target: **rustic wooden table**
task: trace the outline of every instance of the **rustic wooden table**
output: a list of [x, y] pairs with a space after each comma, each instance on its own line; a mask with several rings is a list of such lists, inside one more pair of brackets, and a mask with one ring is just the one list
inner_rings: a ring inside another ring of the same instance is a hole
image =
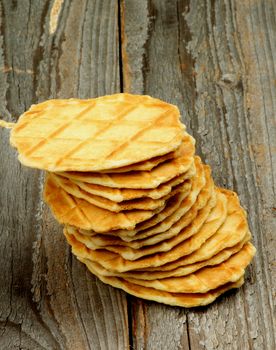
[[197, 142], [197, 152], [212, 166], [216, 183], [236, 190], [248, 212], [250, 224], [258, 252], [247, 274], [245, 286], [238, 291], [230, 292], [208, 307], [190, 310], [165, 306], [131, 297], [98, 281], [73, 257], [62, 235], [62, 227], [58, 225], [41, 199], [43, 176], [41, 172], [21, 166], [14, 149], [9, 148], [9, 132], [0, 129], [0, 240], [0, 349], [173, 349], [258, 349], [276, 350], [276, 322], [275, 317], [276, 281], [275, 165], [276, 149], [276, 0], [150, 0], [2, 0], [0, 8], [0, 76], [0, 113], [5, 120], [13, 121], [33, 103], [51, 98], [79, 97], [84, 98], [124, 91], [153, 95], [179, 106], [185, 123]]

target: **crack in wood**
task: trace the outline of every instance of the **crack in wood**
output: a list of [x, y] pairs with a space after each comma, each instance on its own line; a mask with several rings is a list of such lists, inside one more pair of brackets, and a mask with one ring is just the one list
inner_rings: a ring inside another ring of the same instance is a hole
[[53, 4], [50, 12], [49, 23], [49, 33], [50, 35], [54, 34], [57, 28], [60, 14], [64, 0], [55, 0]]

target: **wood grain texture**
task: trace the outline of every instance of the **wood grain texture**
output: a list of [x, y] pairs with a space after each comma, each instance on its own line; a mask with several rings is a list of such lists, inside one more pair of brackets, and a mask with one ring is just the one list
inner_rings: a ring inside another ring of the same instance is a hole
[[240, 291], [227, 294], [209, 307], [186, 311], [141, 301], [132, 300], [134, 349], [165, 349], [169, 348], [182, 349], [276, 349], [275, 334], [275, 259], [276, 255], [275, 222], [275, 125], [276, 104], [275, 75], [276, 11], [274, 1], [157, 1], [143, 1], [141, 5], [133, 0], [122, 1], [122, 11], [124, 30], [122, 37], [124, 84], [126, 90], [136, 93], [147, 93], [179, 105], [185, 123], [197, 142], [197, 151], [213, 169], [213, 174], [217, 184], [233, 189], [239, 193], [242, 203], [248, 212], [250, 225], [258, 253], [247, 273], [246, 284]]
[[[73, 257], [62, 235], [62, 230], [41, 200], [43, 173], [21, 166], [17, 159], [15, 150], [10, 149], [7, 130], [0, 130], [1, 151], [0, 156], [0, 219], [1, 249], [0, 262], [0, 349], [125, 349], [129, 348], [128, 331], [127, 301], [124, 293], [104, 285], [96, 279]], [[1, 76], [0, 80], [1, 116], [8, 120], [13, 121], [33, 103], [55, 97], [65, 98], [74, 96], [84, 98], [116, 92], [120, 90], [118, 39], [118, 1], [68, 1], [8, 1], [1, 1], [0, 72]]]
[[0, 4], [0, 114], [6, 121], [13, 121], [32, 104], [50, 98], [91, 97], [119, 91], [122, 86], [125, 91], [150, 94], [178, 105], [186, 125], [197, 141], [197, 151], [212, 168], [217, 184], [236, 190], [248, 211], [250, 224], [258, 254], [248, 271], [246, 284], [241, 290], [229, 293], [208, 307], [188, 310], [171, 307], [131, 297], [98, 281], [73, 257], [62, 235], [62, 230], [41, 200], [43, 173], [23, 167], [17, 160], [15, 151], [9, 147], [8, 131], [0, 130], [0, 349], [165, 349], [239, 349], [275, 349], [276, 257], [275, 221], [276, 93], [276, 3], [272, 0], [224, 0], [220, 1], [202, 0], [140, 0], [38, 0], [3, 0]]

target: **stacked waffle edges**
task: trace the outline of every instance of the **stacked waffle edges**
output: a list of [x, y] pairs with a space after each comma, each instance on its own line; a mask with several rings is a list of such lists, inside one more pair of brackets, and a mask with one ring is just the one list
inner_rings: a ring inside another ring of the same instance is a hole
[[[178, 121], [174, 127], [174, 135], [170, 135], [172, 127], [168, 119], [162, 124], [162, 117], [149, 127], [136, 131], [135, 135], [123, 140], [119, 148], [124, 152], [126, 147], [131, 148], [141, 133], [147, 138], [150, 158], [147, 158], [147, 147], [136, 154], [137, 144], [126, 162], [120, 160], [117, 167], [112, 162], [110, 169], [99, 166], [87, 171], [73, 164], [73, 167], [48, 166], [44, 192], [44, 197], [57, 220], [64, 225], [64, 235], [71, 246], [73, 254], [95, 275], [102, 281], [138, 297], [167, 304], [188, 307], [203, 305], [210, 303], [227, 290], [239, 287], [244, 283], [245, 270], [255, 254], [255, 248], [250, 242], [251, 236], [247, 222], [246, 213], [240, 205], [238, 197], [234, 192], [216, 187], [212, 179], [210, 167], [204, 164], [199, 157], [195, 155], [195, 141]], [[131, 120], [134, 125], [140, 122], [132, 116], [133, 110], [128, 106], [127, 110], [107, 126], [110, 131]], [[156, 152], [152, 151], [154, 142], [149, 138], [160, 123], [162, 127], [162, 152], [156, 147]], [[166, 107], [175, 108], [161, 101], [144, 97]], [[14, 127], [13, 134], [13, 143], [17, 148], [16, 139], [17, 134]], [[123, 102], [132, 96], [120, 94], [120, 98]], [[112, 150], [105, 159], [112, 159], [114, 154]], [[22, 156], [26, 162], [29, 152]], [[141, 96], [138, 103], [145, 104]], [[110, 132], [108, 137], [114, 138], [114, 134]], [[93, 151], [97, 154], [96, 142]], [[169, 135], [166, 139], [163, 135]]]
[[[255, 253], [255, 249], [249, 241], [251, 236], [248, 228], [245, 211], [241, 208], [237, 195], [233, 192], [215, 187], [209, 167], [201, 162], [200, 158], [194, 155], [194, 140], [186, 134], [179, 149], [172, 158], [158, 164], [153, 161], [148, 170], [130, 170], [135, 172], [112, 172], [90, 174], [86, 173], [69, 172], [56, 174], [48, 174], [45, 189], [45, 198], [59, 221], [65, 223], [64, 233], [76, 257], [86, 265], [91, 272], [104, 282], [136, 296], [168, 304], [188, 307], [208, 304], [225, 291], [243, 285], [245, 269]], [[57, 212], [56, 203], [64, 202], [61, 213]]]

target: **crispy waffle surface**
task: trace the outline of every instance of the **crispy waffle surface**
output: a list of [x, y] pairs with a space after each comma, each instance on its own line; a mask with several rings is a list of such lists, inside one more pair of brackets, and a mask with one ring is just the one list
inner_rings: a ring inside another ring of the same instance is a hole
[[[74, 237], [80, 242], [84, 243], [86, 247], [95, 250], [100, 250], [104, 249], [118, 254], [123, 258], [131, 261], [139, 259], [143, 257], [152, 255], [152, 254], [170, 251], [174, 247], [187, 239], [195, 234], [201, 225], [206, 221], [211, 209], [213, 205], [213, 201], [210, 205], [208, 205], [202, 209], [200, 214], [193, 220], [193, 222], [178, 233], [170, 238], [162, 240], [158, 239], [159, 243], [148, 246], [143, 247], [136, 249], [130, 247], [117, 245], [108, 245], [104, 247], [98, 247], [93, 241], [93, 237], [89, 237], [78, 234], [78, 232], [73, 233]], [[220, 201], [217, 207], [217, 211], [213, 210], [213, 215], [215, 219], [212, 216], [212, 227], [209, 231], [209, 235], [212, 233], [212, 229], [214, 230], [224, 221], [223, 208], [226, 216], [226, 209]], [[170, 229], [169, 232], [166, 232], [169, 237], [170, 235]], [[197, 245], [195, 243], [194, 247], [195, 249]], [[164, 233], [162, 236], [165, 237]], [[200, 237], [204, 235], [202, 234]]]
[[[211, 187], [212, 182], [210, 168], [202, 164], [199, 157], [195, 157], [196, 169], [196, 175], [191, 180], [192, 183], [190, 192], [188, 194], [186, 191], [178, 193], [174, 196], [168, 199], [164, 208], [155, 215], [149, 219], [137, 224], [135, 228], [126, 230], [124, 229], [111, 231], [102, 233], [119, 237], [127, 242], [136, 239], [138, 233], [144, 237], [165, 231], [168, 228], [190, 209], [197, 199], [199, 193], [205, 185]], [[82, 234], [91, 236], [98, 233], [91, 230], [83, 230], [79, 230]]]
[[[171, 263], [181, 259], [187, 259], [185, 263], [189, 264], [208, 259], [222, 250], [235, 245], [242, 241], [248, 232], [248, 227], [245, 214], [238, 201], [235, 195], [231, 195], [233, 192], [222, 190], [219, 194], [219, 198], [216, 205], [210, 213], [203, 224], [198, 224], [198, 230], [193, 233], [189, 238], [182, 240], [172, 247], [171, 249], [144, 256], [136, 260], [130, 260], [123, 258], [120, 254], [109, 251], [105, 249], [97, 250], [93, 250], [88, 248], [65, 229], [65, 234], [68, 241], [72, 246], [73, 253], [78, 256], [101, 264], [105, 269], [116, 272], [124, 272], [134, 270], [146, 269], [151, 271], [158, 267]], [[213, 249], [211, 253], [205, 249], [205, 254], [201, 254], [197, 252], [205, 244], [209, 244], [214, 235], [211, 245]], [[225, 219], [222, 223], [220, 217], [226, 211], [227, 210]], [[196, 218], [196, 222], [200, 222], [200, 212]], [[192, 225], [197, 225], [193, 221]], [[186, 228], [182, 234], [184, 235]]]
[[[136, 225], [149, 219], [164, 209], [170, 203], [169, 200], [174, 197], [169, 198], [160, 206], [154, 210], [140, 210], [138, 209], [122, 211], [118, 213], [105, 209], [99, 207], [83, 199], [74, 196], [65, 191], [61, 186], [56, 176], [52, 176], [50, 172], [46, 178], [44, 192], [44, 198], [50, 207], [54, 215], [60, 223], [74, 226], [86, 230], [91, 230], [100, 233], [108, 232], [121, 229], [126, 230], [131, 230], [135, 229]], [[186, 184], [185, 182], [177, 188], [175, 196], [180, 193], [185, 197], [188, 193]]]
[[157, 187], [152, 189], [139, 189], [119, 188], [115, 188], [104, 186], [86, 183], [72, 179], [66, 179], [76, 184], [82, 190], [93, 195], [99, 196], [118, 203], [125, 201], [136, 199], [143, 198], [159, 199], [169, 194], [172, 190], [172, 188], [188, 179], [189, 179], [195, 175], [195, 166], [196, 165], [192, 164], [191, 168], [185, 173], [176, 177], [169, 181], [164, 183]]
[[109, 173], [111, 174], [95, 172], [78, 172], [74, 171], [70, 172], [60, 172], [59, 175], [79, 182], [115, 188], [144, 189], [150, 189], [155, 188], [164, 183], [188, 171], [191, 167], [194, 161], [194, 145], [189, 135], [183, 139], [180, 153], [178, 157], [172, 159], [159, 164], [150, 171], [134, 171], [122, 173]]
[[[212, 266], [220, 264], [225, 261], [231, 256], [236, 253], [240, 251], [244, 245], [249, 241], [251, 237], [249, 232], [242, 241], [232, 247], [229, 247], [221, 251], [209, 259], [190, 264], [185, 265], [185, 257], [182, 259], [178, 259], [177, 263], [172, 263], [172, 269], [168, 269], [170, 264], [167, 264], [167, 269], [162, 270], [162, 265], [159, 269], [151, 270], [145, 269], [129, 271], [120, 273], [108, 270], [99, 264], [95, 262], [89, 261], [89, 263], [97, 273], [104, 276], [113, 277], [131, 278], [144, 280], [148, 280], [165, 279], [171, 277], [178, 277], [185, 276], [191, 274], [200, 269], [207, 266]], [[78, 258], [81, 262], [88, 261], [87, 259]]]
[[[159, 156], [143, 161], [129, 165], [117, 168], [108, 169], [99, 171], [99, 172], [104, 173], [121, 173], [133, 171], [149, 171], [161, 163], [165, 162], [165, 161], [173, 159], [179, 157], [182, 149], [182, 142], [180, 145], [175, 151]], [[188, 136], [190, 136], [185, 132], [183, 132], [183, 139], [184, 139]], [[191, 137], [190, 140], [195, 146], [195, 140]]]
[[146, 96], [123, 94], [117, 94], [86, 100], [75, 99], [61, 100], [50, 100], [34, 105], [21, 116], [11, 132], [10, 142], [19, 152], [19, 159], [23, 165], [55, 172], [60, 171], [100, 171], [118, 168], [141, 162], [173, 152], [180, 146], [183, 136], [184, 125], [180, 121], [180, 115], [177, 107], [157, 99]]
[[[120, 254], [128, 259], [135, 260], [138, 258], [136, 255], [146, 254], [145, 255], [151, 254], [153, 250], [164, 249], [169, 249], [174, 245], [178, 244], [179, 240], [186, 238], [193, 233], [200, 224], [204, 222], [212, 209], [216, 205], [217, 199], [217, 194], [214, 190], [214, 184], [209, 176], [209, 180], [200, 193], [191, 201], [192, 192], [190, 193], [182, 203], [182, 205], [179, 210], [182, 212], [182, 216], [175, 222], [175, 217], [179, 217], [179, 215], [175, 214], [162, 222], [161, 225], [156, 225], [133, 237], [137, 239], [130, 242], [126, 242], [116, 236], [98, 235], [90, 236], [84, 235], [76, 229], [67, 226], [67, 231], [72, 234], [81, 242], [85, 244], [89, 248], [94, 249], [105, 249], [116, 252]], [[190, 228], [183, 233], [184, 229], [190, 225]], [[197, 219], [196, 217], [199, 212], [200, 214]], [[142, 236], [147, 238], [139, 239]], [[223, 220], [223, 215], [220, 219]]]
[[62, 189], [73, 196], [83, 199], [90, 203], [107, 210], [115, 212], [120, 212], [126, 210], [140, 209], [143, 210], [154, 210], [164, 206], [166, 201], [177, 193], [182, 192], [189, 193], [192, 185], [191, 181], [187, 181], [176, 186], [166, 195], [158, 199], [146, 198], [141, 198], [119, 202], [121, 203], [114, 202], [101, 196], [94, 195], [81, 189], [81, 187], [76, 184], [68, 179], [57, 175], [53, 173], [49, 173], [49, 177], [54, 179], [55, 183], [56, 181]]
[[[148, 280], [139, 279], [128, 277], [122, 275], [118, 278], [123, 278], [129, 282], [140, 286], [152, 288], [158, 290], [175, 293], [205, 293], [218, 287], [230, 282], [236, 282], [244, 275], [245, 269], [252, 259], [255, 253], [255, 247], [250, 243], [246, 243], [240, 250], [218, 265], [210, 266], [202, 268], [195, 272], [182, 277], [170, 277], [162, 279]], [[97, 275], [101, 275], [99, 269], [95, 269], [96, 273]], [[82, 262], [87, 263], [86, 259], [80, 259]], [[93, 264], [90, 265], [94, 268], [94, 267]]]
[[95, 247], [92, 249], [100, 249], [109, 246], [124, 246], [136, 249], [146, 246], [153, 245], [175, 236], [195, 219], [199, 210], [203, 210], [208, 215], [211, 209], [215, 206], [217, 198], [217, 194], [214, 190], [214, 185], [210, 175], [205, 185], [200, 192], [196, 199], [195, 203], [193, 204], [193, 198], [194, 194], [192, 192], [183, 200], [181, 205], [178, 210], [161, 223], [139, 232], [129, 241], [122, 239], [116, 232], [112, 235], [93, 234], [84, 234], [75, 228], [67, 226], [67, 231], [72, 233], [78, 236], [80, 241], [84, 243], [88, 247]]
[[[195, 242], [191, 243], [191, 237], [185, 240], [177, 246], [182, 252], [185, 263], [181, 262], [181, 257], [172, 262], [172, 269], [163, 270], [161, 262], [159, 270], [149, 267], [145, 267], [145, 258], [127, 262], [131, 263], [138, 263], [138, 266], [125, 268], [121, 271], [107, 268], [111, 261], [113, 267], [116, 260], [112, 259], [106, 255], [103, 266], [91, 258], [90, 252], [96, 253], [83, 245], [74, 237], [72, 241], [78, 246], [77, 251], [83, 251], [80, 255], [75, 251], [79, 260], [86, 264], [89, 270], [97, 276], [104, 282], [122, 289], [139, 297], [169, 304], [188, 307], [208, 304], [228, 289], [238, 287], [242, 284], [245, 270], [255, 254], [255, 247], [248, 242], [251, 236], [248, 230], [245, 213], [239, 204], [237, 196], [233, 192], [220, 189], [218, 193], [226, 198], [226, 218], [219, 225], [218, 220], [221, 214], [215, 214], [216, 206], [199, 230], [194, 235], [194, 239], [201, 242], [196, 250], [190, 254], [191, 246], [195, 247]], [[158, 260], [166, 258], [164, 254], [157, 253], [146, 257], [147, 260], [158, 256]], [[217, 241], [217, 250], [210, 251], [210, 236], [212, 241]], [[67, 233], [65, 228], [65, 234], [70, 243], [72, 235]], [[200, 231], [204, 233], [204, 238], [200, 239]], [[228, 232], [228, 241], [223, 232]], [[212, 225], [215, 232], [210, 235]], [[230, 239], [233, 232], [236, 238]], [[144, 267], [141, 271], [139, 261]], [[227, 241], [222, 245], [223, 238]], [[168, 251], [169, 256], [173, 248]], [[235, 230], [240, 232], [235, 234]]]
[[22, 164], [47, 171], [43, 196], [58, 221], [64, 225], [64, 234], [76, 258], [103, 282], [138, 297], [174, 306], [191, 307], [209, 304], [227, 290], [240, 287], [244, 282], [245, 269], [251, 261], [256, 250], [250, 241], [252, 237], [248, 226], [246, 212], [241, 206], [236, 193], [215, 186], [209, 166], [203, 164], [200, 158], [195, 155], [195, 139], [186, 132], [186, 127], [181, 123], [179, 109], [175, 106], [149, 96], [123, 93], [84, 100], [77, 99], [51, 100], [34, 105], [20, 117], [17, 123], [0, 122], [0, 126], [11, 128], [10, 143], [18, 150], [18, 158]]
[[87, 230], [92, 230], [99, 233], [102, 232], [107, 232], [118, 229], [134, 229], [137, 224], [150, 218], [163, 209], [163, 206], [155, 210], [133, 210], [117, 213], [99, 207], [90, 203], [85, 200], [74, 197], [62, 189], [59, 184], [54, 178], [47, 176], [46, 178], [44, 192], [44, 199], [49, 206], [57, 220], [63, 224], [67, 224]]
[[244, 282], [244, 278], [243, 277], [236, 282], [232, 283], [228, 283], [214, 290], [212, 290], [206, 293], [174, 293], [157, 290], [153, 288], [146, 287], [134, 284], [122, 278], [114, 277], [108, 277], [97, 274], [91, 265], [89, 260], [85, 260], [85, 263], [88, 269], [94, 274], [103, 282], [117, 288], [124, 290], [124, 291], [133, 295], [144, 299], [158, 302], [173, 306], [177, 306], [189, 308], [190, 307], [202, 306], [207, 305], [211, 303], [222, 294], [229, 290], [234, 288], [238, 288], [242, 286]]

